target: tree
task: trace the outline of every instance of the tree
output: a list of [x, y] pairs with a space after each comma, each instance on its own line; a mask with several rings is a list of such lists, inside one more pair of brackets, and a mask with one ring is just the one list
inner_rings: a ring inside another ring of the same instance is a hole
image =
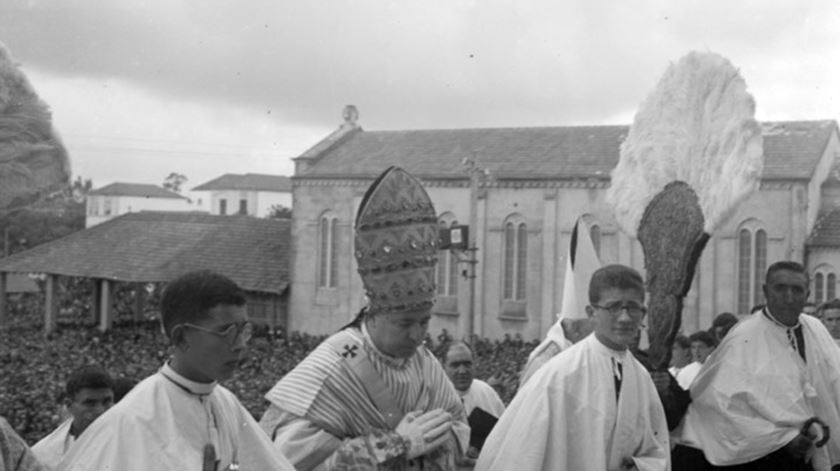
[[269, 210], [268, 218], [287, 219], [292, 219], [292, 209], [281, 205], [272, 205]]
[[177, 193], [181, 193], [182, 185], [189, 179], [183, 174], [175, 172], [171, 172], [164, 180], [162, 187], [169, 190]]

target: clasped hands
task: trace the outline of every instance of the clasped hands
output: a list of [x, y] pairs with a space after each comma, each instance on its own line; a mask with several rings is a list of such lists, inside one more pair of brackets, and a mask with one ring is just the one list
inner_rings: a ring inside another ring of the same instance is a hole
[[421, 456], [442, 446], [448, 438], [448, 433], [452, 428], [452, 415], [439, 408], [428, 412], [416, 411], [409, 412], [398, 425], [395, 432], [404, 438], [408, 446], [406, 457], [410, 460]]

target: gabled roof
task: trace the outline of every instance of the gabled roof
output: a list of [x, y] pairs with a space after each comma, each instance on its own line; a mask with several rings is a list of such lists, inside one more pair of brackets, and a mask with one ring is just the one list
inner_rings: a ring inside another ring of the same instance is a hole
[[[506, 128], [391, 131], [364, 131], [358, 129], [343, 136], [341, 141], [329, 146], [317, 155], [310, 151], [297, 158], [311, 165], [295, 178], [372, 178], [391, 165], [397, 165], [418, 176], [428, 178], [467, 178], [463, 163], [464, 159], [474, 159], [497, 178], [556, 179], [585, 178], [607, 178], [618, 161], [620, 145], [628, 133], [629, 126], [576, 126], [568, 127]], [[810, 178], [833, 133], [837, 133], [837, 123], [831, 120], [817, 121], [763, 122], [765, 163], [763, 179], [805, 179]]]
[[217, 178], [193, 188], [193, 191], [214, 191], [237, 190], [266, 191], [273, 192], [292, 192], [291, 179], [287, 176], [247, 173], [249, 174], [225, 174]]
[[840, 247], [840, 209], [835, 209], [820, 217], [815, 224], [814, 228], [804, 244], [807, 246]]
[[126, 183], [116, 182], [97, 189], [90, 192], [89, 195], [118, 196], [153, 198], [182, 199], [186, 199], [185, 197], [177, 193], [152, 184]]
[[202, 269], [214, 270], [229, 277], [246, 290], [281, 294], [289, 282], [290, 220], [262, 219], [245, 216], [216, 216], [203, 213], [149, 212], [144, 211], [120, 216], [93, 227], [35, 247], [0, 260], [0, 271], [27, 273], [32, 272], [106, 279], [133, 282], [153, 282], [168, 281], [187, 271]]

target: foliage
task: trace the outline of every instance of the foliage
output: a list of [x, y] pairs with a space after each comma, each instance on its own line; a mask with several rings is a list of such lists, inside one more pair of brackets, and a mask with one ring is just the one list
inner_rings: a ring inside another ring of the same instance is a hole
[[292, 208], [286, 207], [282, 205], [272, 205], [269, 211], [268, 218], [286, 219], [292, 219]]
[[182, 185], [189, 179], [183, 174], [175, 172], [171, 172], [164, 180], [162, 184], [162, 187], [168, 190], [173, 191], [177, 193], [181, 193]]

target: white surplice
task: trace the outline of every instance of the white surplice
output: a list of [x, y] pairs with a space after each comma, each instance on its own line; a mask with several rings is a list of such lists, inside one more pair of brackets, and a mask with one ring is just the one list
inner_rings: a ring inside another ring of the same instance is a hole
[[527, 362], [520, 375], [519, 387], [522, 387], [528, 379], [555, 356], [573, 345], [571, 341], [566, 338], [562, 322], [563, 318], [559, 318], [552, 326], [547, 333], [545, 338], [530, 354]]
[[498, 418], [503, 414], [505, 407], [503, 402], [496, 391], [487, 383], [478, 379], [474, 379], [466, 391], [457, 391], [463, 402], [466, 415], [469, 416], [473, 409], [478, 407]]
[[[496, 425], [485, 443], [475, 469], [499, 471], [517, 470], [522, 471], [542, 470], [561, 471], [602, 471], [618, 469], [624, 459], [632, 459], [639, 471], [662, 471], [670, 469], [670, 447], [665, 415], [650, 375], [628, 351], [615, 351], [603, 345], [594, 335], [590, 335], [544, 365], [521, 389]], [[617, 400], [614, 377], [617, 363], [621, 364], [621, 380], [620, 393]]]
[[160, 371], [141, 382], [119, 402], [92, 423], [67, 453], [58, 469], [68, 471], [91, 471], [201, 470], [206, 444], [214, 445], [217, 461], [216, 470], [236, 469], [237, 463], [241, 471], [294, 470], [293, 466], [279, 453], [251, 415], [228, 389], [213, 383], [208, 384], [189, 381], [165, 364]]
[[55, 430], [35, 444], [31, 449], [39, 462], [51, 471], [56, 470], [61, 459], [75, 441], [75, 438], [70, 434], [73, 418], [71, 417], [58, 426]]
[[703, 450], [708, 460], [714, 465], [727, 466], [753, 461], [780, 449], [798, 435], [804, 422], [815, 415], [829, 425], [831, 438], [825, 446], [814, 451], [813, 464], [815, 471], [828, 470], [832, 464], [840, 464], [840, 402], [840, 349], [819, 320], [806, 315], [799, 316], [805, 347], [805, 361], [792, 345], [789, 329], [770, 318], [763, 312], [752, 315], [735, 326], [707, 359], [691, 386], [691, 401], [683, 428], [683, 441]]

